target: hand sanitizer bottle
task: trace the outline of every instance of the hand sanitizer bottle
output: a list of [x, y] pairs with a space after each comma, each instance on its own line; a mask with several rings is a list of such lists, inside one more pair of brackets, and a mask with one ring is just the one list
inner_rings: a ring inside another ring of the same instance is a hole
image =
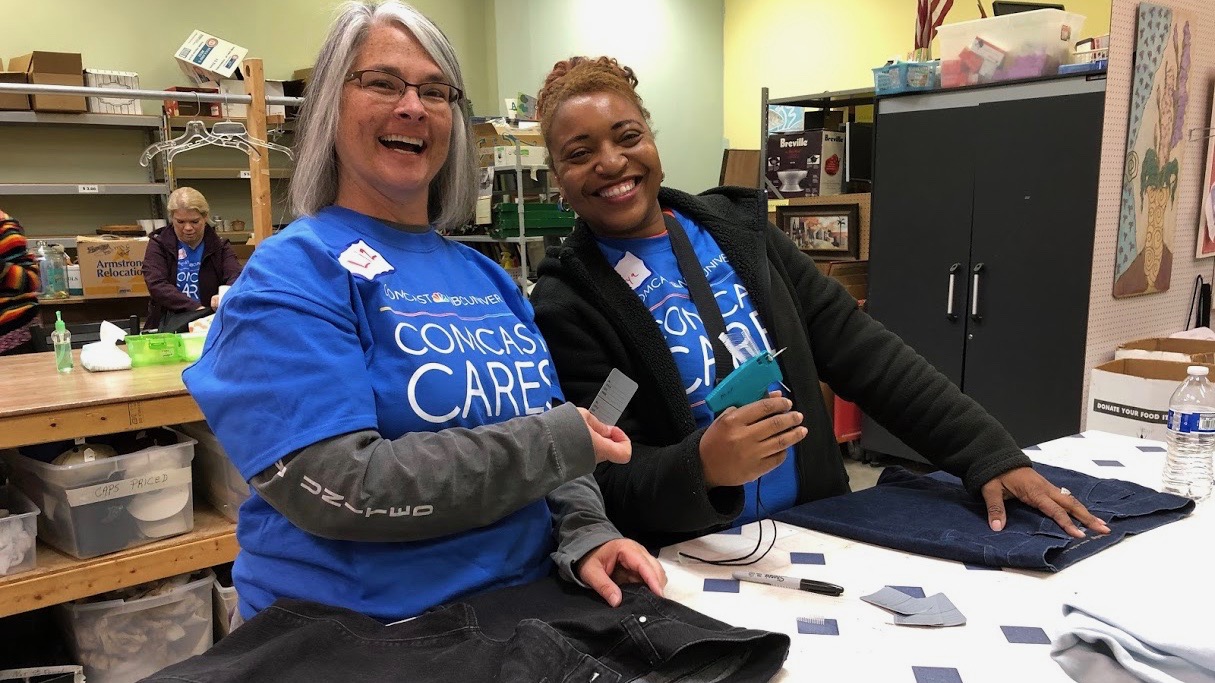
[[61, 373], [70, 373], [73, 369], [73, 358], [70, 337], [70, 333], [61, 317], [61, 312], [56, 311], [56, 319], [54, 331], [51, 336], [53, 345], [57, 370]]

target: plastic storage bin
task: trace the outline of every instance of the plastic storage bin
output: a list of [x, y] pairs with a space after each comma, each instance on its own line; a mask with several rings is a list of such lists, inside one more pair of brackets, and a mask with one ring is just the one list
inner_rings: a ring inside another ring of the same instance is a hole
[[[574, 225], [575, 216], [572, 210], [560, 211], [556, 203], [529, 202], [524, 205], [526, 234], [535, 236], [542, 235], [567, 235]], [[513, 202], [503, 202], [494, 206], [492, 212], [492, 225], [489, 232], [496, 238], [515, 237], [519, 236], [519, 220], [517, 204]]]
[[128, 354], [132, 362], [132, 367], [177, 363], [181, 361], [182, 351], [182, 341], [180, 335], [172, 333], [129, 335], [125, 339]]
[[179, 333], [180, 343], [180, 355], [179, 360], [190, 362], [196, 361], [200, 358], [207, 336], [207, 332], [196, 332], [192, 333]]
[[176, 429], [197, 441], [194, 463], [196, 487], [200, 494], [227, 519], [236, 522], [240, 505], [250, 496], [249, 486], [228, 457], [215, 436], [205, 422], [197, 422], [180, 425]]
[[212, 598], [213, 574], [209, 569], [175, 579], [182, 584], [161, 593], [140, 598], [68, 603], [58, 607], [58, 614], [66, 632], [69, 647], [79, 663], [83, 665], [88, 683], [127, 682], [142, 679], [165, 667], [206, 651], [213, 643], [212, 623], [213, 617]]
[[7, 485], [0, 487], [0, 509], [7, 510], [7, 516], [0, 518], [0, 576], [6, 576], [36, 568], [36, 528], [37, 518], [40, 511], [27, 497], [14, 487]]
[[1070, 63], [1074, 43], [1079, 39], [1085, 20], [1083, 15], [1055, 9], [1044, 9], [970, 21], [943, 25], [938, 30], [941, 49], [941, 85], [946, 88], [983, 83], [1055, 75], [1061, 65]]
[[900, 62], [881, 66], [873, 69], [875, 89], [877, 95], [893, 94], [910, 91], [921, 91], [935, 89], [939, 84], [939, 63], [935, 62]]
[[193, 527], [191, 463], [196, 441], [182, 436], [178, 444], [150, 448], [120, 456], [67, 466], [57, 466], [32, 459], [11, 450], [4, 452], [4, 458], [12, 467], [14, 484], [42, 509], [37, 521], [39, 538], [64, 552], [81, 559], [93, 557], [190, 531]]

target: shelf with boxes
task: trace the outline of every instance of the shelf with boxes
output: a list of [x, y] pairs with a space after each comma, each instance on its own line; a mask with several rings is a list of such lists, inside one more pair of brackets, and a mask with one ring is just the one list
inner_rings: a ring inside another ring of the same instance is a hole
[[757, 170], [758, 187], [765, 189], [770, 199], [870, 192], [872, 185], [872, 150], [873, 130], [872, 117], [869, 112], [875, 100], [874, 88], [863, 88], [771, 99], [768, 87], [761, 89], [760, 166]]

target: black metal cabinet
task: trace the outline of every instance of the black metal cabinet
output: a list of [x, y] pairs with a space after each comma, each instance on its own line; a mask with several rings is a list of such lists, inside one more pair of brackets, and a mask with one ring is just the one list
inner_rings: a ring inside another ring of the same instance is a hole
[[[878, 100], [868, 298], [870, 312], [1002, 422], [1022, 447], [1076, 432], [1079, 428], [1104, 99], [1104, 80], [1066, 79]], [[923, 459], [866, 416], [861, 444], [867, 449], [896, 456]]]

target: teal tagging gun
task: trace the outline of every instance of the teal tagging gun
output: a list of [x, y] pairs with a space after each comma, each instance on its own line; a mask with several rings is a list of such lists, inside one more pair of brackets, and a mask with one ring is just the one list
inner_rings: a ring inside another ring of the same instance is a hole
[[740, 407], [764, 398], [773, 384], [779, 383], [783, 386], [783, 376], [776, 358], [783, 350], [774, 353], [767, 351], [761, 353], [745, 331], [721, 334], [720, 339], [739, 364], [737, 368], [717, 384], [705, 399], [709, 408], [716, 414], [731, 406]]

